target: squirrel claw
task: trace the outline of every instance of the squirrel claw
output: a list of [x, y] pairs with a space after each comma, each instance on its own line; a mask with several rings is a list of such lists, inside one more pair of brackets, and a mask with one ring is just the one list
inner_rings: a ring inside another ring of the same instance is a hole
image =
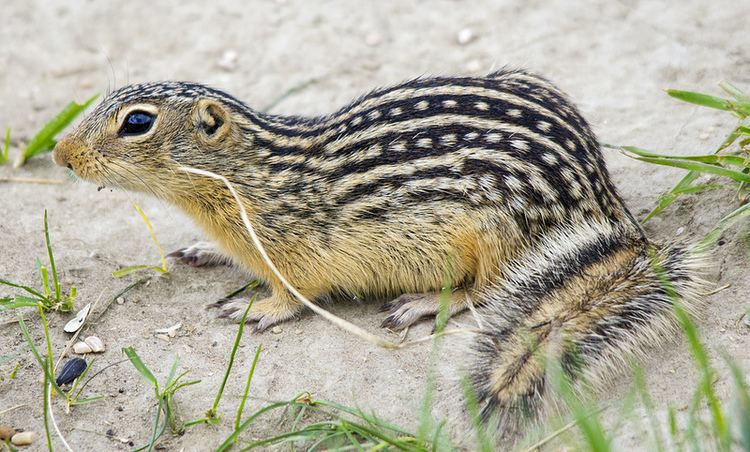
[[381, 310], [390, 313], [381, 323], [381, 327], [390, 329], [394, 331], [400, 331], [410, 326], [422, 318], [431, 315], [435, 315], [437, 304], [432, 301], [430, 294], [404, 294], [382, 305]]
[[[404, 294], [384, 304], [380, 309], [389, 313], [387, 317], [382, 321], [381, 327], [390, 329], [394, 331], [400, 331], [412, 325], [424, 317], [436, 316], [440, 310], [440, 302], [441, 294], [437, 292], [433, 293]], [[449, 315], [452, 316], [460, 312], [468, 307], [467, 301], [464, 296], [452, 297], [449, 307]]]
[[187, 265], [194, 267], [225, 265], [231, 265], [231, 259], [220, 252], [214, 244], [207, 242], [198, 242], [193, 245], [173, 251], [166, 256], [177, 260]]
[[[255, 333], [260, 333], [273, 326], [297, 315], [301, 307], [297, 305], [288, 305], [280, 304], [272, 297], [254, 302], [246, 318], [246, 324], [254, 323], [252, 330]], [[209, 306], [221, 309], [217, 317], [228, 319], [235, 322], [240, 322], [242, 319], [248, 304], [248, 300], [228, 300], [224, 299]]]

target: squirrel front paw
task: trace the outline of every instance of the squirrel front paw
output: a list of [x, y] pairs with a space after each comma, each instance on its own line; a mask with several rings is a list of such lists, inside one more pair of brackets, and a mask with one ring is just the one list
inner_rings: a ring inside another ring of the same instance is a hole
[[[254, 332], [258, 333], [263, 331], [272, 326], [295, 317], [301, 312], [303, 306], [286, 298], [280, 299], [274, 296], [255, 301], [250, 309], [246, 321], [248, 323], [255, 323]], [[235, 322], [240, 322], [249, 303], [249, 300], [227, 300], [213, 305], [211, 305], [220, 309], [219, 317], [229, 319]]]
[[175, 259], [187, 265], [195, 267], [225, 265], [232, 265], [232, 259], [222, 253], [215, 244], [208, 242], [198, 242], [190, 246], [180, 249], [168, 254], [167, 257]]
[[[436, 316], [440, 310], [440, 293], [436, 292], [432, 293], [420, 293], [404, 294], [384, 304], [381, 308], [381, 312], [388, 312], [388, 316], [382, 322], [381, 327], [397, 331], [403, 330], [425, 317]], [[452, 316], [468, 308], [468, 301], [463, 290], [459, 290], [451, 294], [451, 299], [449, 305], [449, 316]]]

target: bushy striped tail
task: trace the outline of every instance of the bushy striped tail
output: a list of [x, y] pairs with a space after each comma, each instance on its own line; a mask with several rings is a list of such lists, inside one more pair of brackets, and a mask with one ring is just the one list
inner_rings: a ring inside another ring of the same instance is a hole
[[481, 294], [483, 330], [474, 346], [476, 354], [470, 375], [484, 420], [497, 422], [501, 431], [515, 431], [557, 403], [550, 377], [551, 364], [558, 366], [576, 389], [585, 384], [596, 385], [619, 371], [629, 369], [633, 360], [643, 358], [648, 349], [674, 336], [679, 324], [674, 308], [677, 302], [691, 315], [700, 309], [699, 293], [704, 284], [698, 275], [702, 260], [701, 255], [681, 245], [656, 246], [647, 243], [637, 228], [592, 222], [582, 227], [560, 228], [510, 265], [505, 272], [506, 278]]

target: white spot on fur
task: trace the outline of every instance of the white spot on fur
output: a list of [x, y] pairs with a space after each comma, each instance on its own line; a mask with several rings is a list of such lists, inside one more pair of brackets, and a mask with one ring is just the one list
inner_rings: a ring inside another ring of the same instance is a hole
[[522, 114], [521, 110], [517, 109], [508, 109], [506, 112], [507, 115], [514, 118], [519, 118], [523, 115]]
[[523, 183], [517, 178], [515, 176], [511, 175], [507, 175], [504, 179], [505, 185], [510, 189], [514, 191], [519, 191], [517, 192], [523, 191], [524, 187]]
[[475, 106], [478, 110], [485, 111], [489, 110], [489, 106], [486, 102], [480, 101], [475, 103]]
[[361, 124], [363, 120], [363, 118], [359, 116], [357, 116], [351, 121], [351, 125], [354, 126]]
[[514, 208], [518, 210], [524, 210], [527, 204], [522, 197], [515, 196], [510, 199], [510, 205]]
[[368, 114], [368, 118], [371, 120], [375, 120], [381, 117], [381, 112], [377, 110], [374, 110]]
[[520, 139], [513, 139], [515, 140], [511, 140], [511, 146], [516, 149], [522, 151], [528, 151], [530, 148], [529, 144], [525, 141]]
[[548, 164], [551, 165], [555, 165], [559, 162], [557, 156], [552, 153], [548, 152], [542, 155], [542, 160]]
[[403, 152], [407, 149], [405, 145], [402, 141], [398, 141], [389, 145], [389, 150], [393, 152]]
[[402, 108], [400, 107], [395, 107], [391, 109], [389, 113], [392, 116], [397, 116], [402, 114], [403, 112]]
[[464, 140], [468, 141], [472, 141], [479, 137], [479, 133], [475, 132], [470, 132], [464, 135]]
[[539, 121], [536, 125], [536, 127], [540, 130], [545, 133], [550, 131], [552, 126], [549, 122], [543, 121]]
[[575, 146], [574, 142], [570, 139], [568, 139], [565, 141], [565, 145], [568, 150], [573, 151], [575, 150]]
[[419, 138], [416, 143], [417, 147], [424, 148], [431, 148], [432, 146], [432, 139], [430, 138]]
[[486, 142], [491, 143], [497, 143], [501, 141], [502, 139], [502, 135], [498, 133], [493, 132], [491, 133], [487, 133], [484, 138]]
[[414, 108], [421, 111], [426, 110], [429, 106], [429, 102], [425, 100], [423, 100], [415, 104]]
[[454, 100], [444, 100], [442, 103], [443, 107], [446, 108], [452, 108], [457, 106], [457, 102]]

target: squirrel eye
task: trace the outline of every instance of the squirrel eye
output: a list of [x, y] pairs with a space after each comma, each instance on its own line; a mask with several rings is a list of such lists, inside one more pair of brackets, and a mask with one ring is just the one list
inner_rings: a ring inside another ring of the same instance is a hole
[[127, 115], [120, 129], [119, 134], [121, 136], [130, 136], [143, 134], [149, 131], [153, 124], [155, 119], [155, 115], [142, 111], [133, 111]]

